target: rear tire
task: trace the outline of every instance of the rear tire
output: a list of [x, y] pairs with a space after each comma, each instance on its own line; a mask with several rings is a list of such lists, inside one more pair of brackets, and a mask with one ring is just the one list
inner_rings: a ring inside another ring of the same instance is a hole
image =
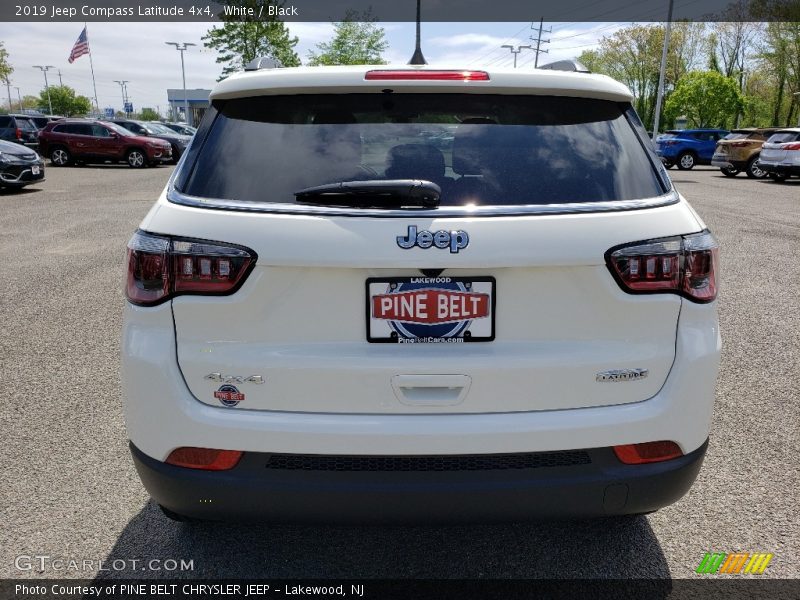
[[731, 167], [727, 167], [723, 168], [719, 168], [722, 173], [722, 174], [728, 177], [735, 177], [739, 172], [739, 170], [735, 168]]
[[767, 176], [766, 172], [757, 166], [758, 156], [751, 158], [747, 165], [746, 169], [746, 173], [747, 177], [757, 179], [762, 179]]
[[770, 173], [769, 176], [773, 181], [781, 183], [785, 182], [788, 178], [788, 175], [776, 173]]
[[673, 168], [674, 164], [675, 163], [663, 163], [665, 168], [668, 169], [669, 169]]
[[66, 148], [58, 146], [50, 150], [50, 160], [52, 166], [60, 167], [69, 166], [72, 161], [72, 157], [70, 153]]
[[143, 168], [147, 166], [148, 161], [144, 151], [137, 148], [135, 148], [128, 151], [126, 155], [126, 161], [131, 168]]
[[683, 170], [690, 170], [694, 167], [696, 163], [696, 159], [693, 153], [689, 152], [684, 152], [679, 155], [677, 163], [678, 169]]

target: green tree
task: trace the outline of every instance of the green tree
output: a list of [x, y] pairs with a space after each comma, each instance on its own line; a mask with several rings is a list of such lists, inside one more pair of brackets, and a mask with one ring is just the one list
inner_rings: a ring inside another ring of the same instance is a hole
[[732, 125], [737, 113], [743, 109], [744, 103], [736, 81], [715, 71], [696, 71], [687, 74], [678, 81], [673, 92], [667, 100], [665, 106], [665, 113], [672, 118], [684, 114], [692, 127], [727, 127]]
[[[300, 59], [294, 50], [299, 38], [291, 36], [285, 24], [275, 18], [259, 20], [241, 16], [225, 15], [221, 12], [220, 17], [225, 23], [220, 27], [212, 27], [203, 38], [205, 47], [218, 51], [217, 63], [224, 65], [219, 81], [232, 73], [238, 71], [255, 58], [267, 56], [277, 60], [284, 66], [300, 66]], [[267, 12], [267, 7], [276, 5], [270, 0], [220, 0], [224, 6], [251, 8], [256, 15]]]
[[[599, 49], [582, 52], [578, 59], [592, 71], [608, 75], [626, 84], [634, 94], [634, 106], [648, 130], [652, 128], [660, 70], [660, 65], [665, 29], [659, 25], [642, 25], [634, 24], [619, 30], [601, 40]], [[703, 43], [704, 23], [676, 23], [671, 35], [665, 77], [665, 88], [668, 93], [677, 80], [689, 71], [700, 66], [702, 55], [700, 48]]]
[[13, 66], [9, 63], [9, 56], [7, 51], [4, 47], [4, 43], [0, 40], [0, 79], [4, 82], [9, 79], [14, 70]]
[[37, 96], [26, 95], [22, 97], [22, 108], [27, 109], [33, 110], [37, 110], [46, 109], [42, 112], [49, 110], [47, 107], [47, 94], [45, 94], [45, 102], [43, 107], [42, 104], [42, 99]]
[[375, 18], [368, 12], [360, 14], [349, 10], [343, 21], [334, 23], [334, 36], [330, 41], [317, 44], [316, 51], [308, 51], [309, 64], [313, 66], [326, 65], [346, 65], [385, 64], [382, 54], [388, 47], [384, 29], [377, 24]]
[[157, 121], [161, 119], [161, 117], [158, 112], [151, 108], [142, 108], [139, 117], [141, 120], [150, 121]]
[[39, 106], [49, 111], [49, 105], [52, 103], [53, 114], [68, 116], [81, 116], [86, 114], [91, 111], [91, 103], [88, 97], [82, 96], [77, 96], [74, 89], [68, 86], [49, 86], [49, 92], [50, 104], [48, 101], [48, 93], [46, 89], [43, 89], [38, 100]]

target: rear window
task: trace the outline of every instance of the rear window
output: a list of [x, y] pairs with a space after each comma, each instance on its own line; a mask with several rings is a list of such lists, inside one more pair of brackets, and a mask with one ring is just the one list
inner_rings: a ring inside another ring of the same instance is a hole
[[16, 117], [15, 119], [18, 127], [23, 130], [32, 131], [38, 131], [38, 129], [33, 121], [27, 118]]
[[215, 102], [216, 116], [188, 173], [180, 178], [177, 189], [193, 196], [259, 203], [294, 203], [294, 192], [315, 185], [356, 180], [417, 179], [432, 181], [442, 188], [441, 205], [519, 205], [626, 200], [655, 197], [667, 191], [656, 170], [656, 166], [629, 119], [630, 105], [595, 99], [535, 96], [371, 93], [373, 94], [269, 96]]
[[728, 140], [736, 140], [745, 139], [749, 137], [752, 137], [756, 134], [745, 132], [732, 132], [726, 135], [721, 139]]
[[768, 139], [768, 143], [788, 143], [800, 140], [800, 133], [794, 132], [780, 132], [774, 134]]

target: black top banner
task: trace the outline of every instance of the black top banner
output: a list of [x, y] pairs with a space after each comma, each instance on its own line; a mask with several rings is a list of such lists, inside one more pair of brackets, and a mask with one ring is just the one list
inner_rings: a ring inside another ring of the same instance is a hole
[[[0, 5], [0, 21], [11, 22], [132, 22], [280, 20], [290, 22], [331, 22], [366, 14], [380, 22], [412, 22], [416, 15], [416, 0], [344, 0], [338, 3], [327, 0], [219, 0], [212, 2], [204, 0], [88, 0], [24, 1], [4, 0]], [[543, 19], [548, 22], [666, 22], [672, 3], [672, 19], [676, 21], [800, 21], [800, 0], [560, 0], [556, 2], [549, 0], [421, 0], [422, 22], [519, 22]]]

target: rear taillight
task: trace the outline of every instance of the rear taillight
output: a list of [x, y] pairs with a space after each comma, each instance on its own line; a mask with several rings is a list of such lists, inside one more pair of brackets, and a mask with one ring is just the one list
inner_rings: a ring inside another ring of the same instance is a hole
[[154, 305], [181, 294], [223, 295], [233, 293], [243, 282], [257, 260], [253, 251], [237, 246], [215, 242], [165, 237], [137, 231], [128, 243], [126, 295], [132, 303], [142, 305]]
[[795, 151], [800, 150], [800, 143], [788, 143], [783, 146], [782, 149]]
[[614, 446], [613, 449], [618, 459], [625, 464], [644, 464], [669, 460], [683, 456], [683, 454], [679, 446], [674, 441], [657, 441], [643, 443]]
[[16, 128], [15, 133], [16, 139], [19, 140], [23, 140], [22, 131], [20, 128]]
[[427, 70], [405, 69], [384, 69], [368, 71], [365, 76], [365, 80], [412, 80], [419, 81], [423, 80], [444, 81], [486, 81], [490, 80], [489, 74], [484, 71], [466, 70]]
[[749, 146], [750, 142], [744, 141], [739, 141], [737, 142], [733, 142], [729, 143], [729, 146], [734, 147], [744, 147]]
[[704, 303], [713, 301], [717, 294], [718, 244], [709, 231], [699, 233], [634, 243], [612, 248], [606, 255], [607, 265], [622, 289], [630, 293], [677, 293], [695, 302]]
[[165, 462], [171, 465], [188, 468], [215, 471], [228, 470], [236, 466], [243, 455], [242, 451], [225, 450], [191, 447], [181, 447], [172, 451]]

